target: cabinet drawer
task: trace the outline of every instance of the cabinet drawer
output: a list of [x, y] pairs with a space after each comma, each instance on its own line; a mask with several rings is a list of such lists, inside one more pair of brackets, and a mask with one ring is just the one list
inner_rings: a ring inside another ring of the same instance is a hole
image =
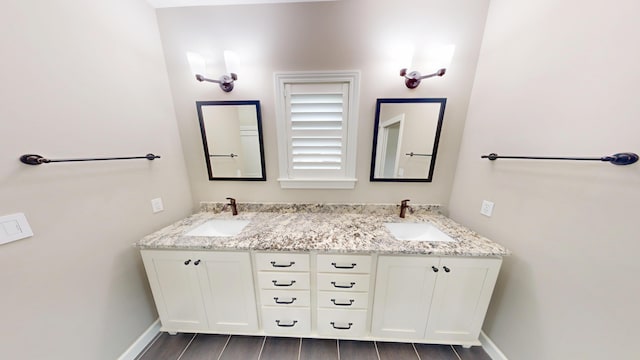
[[300, 289], [309, 289], [310, 287], [309, 273], [303, 273], [259, 272], [258, 275], [258, 280], [260, 288], [265, 289], [295, 290]]
[[318, 307], [323, 308], [346, 309], [366, 309], [368, 306], [368, 293], [350, 292], [319, 291], [318, 294]]
[[309, 254], [301, 254], [282, 252], [280, 253], [255, 253], [255, 266], [258, 271], [309, 271]]
[[328, 309], [318, 309], [318, 322], [317, 326], [319, 334], [347, 338], [366, 336], [366, 321], [367, 314], [366, 310], [350, 310]]
[[351, 273], [370, 273], [371, 265], [371, 256], [367, 255], [347, 255], [327, 254], [317, 255], [317, 266], [318, 272], [328, 272]]
[[261, 304], [264, 306], [293, 307], [310, 307], [310, 294], [308, 290], [269, 290], [261, 289], [260, 294]]
[[347, 292], [355, 291], [358, 292], [365, 292], [369, 291], [369, 274], [341, 274], [319, 273], [317, 277], [318, 283], [317, 285], [319, 290], [329, 290]]
[[263, 326], [265, 333], [299, 335], [304, 335], [309, 333], [311, 328], [310, 319], [310, 308], [280, 308], [262, 307]]

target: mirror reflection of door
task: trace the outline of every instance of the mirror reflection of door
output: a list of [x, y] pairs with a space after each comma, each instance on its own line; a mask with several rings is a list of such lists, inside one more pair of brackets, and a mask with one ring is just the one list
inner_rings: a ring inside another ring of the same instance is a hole
[[404, 127], [404, 113], [380, 123], [378, 131], [378, 154], [380, 154], [376, 168], [378, 173], [378, 177], [385, 178], [401, 177], [403, 171], [399, 168], [400, 158], [400, 146], [402, 143], [402, 138]]
[[431, 182], [433, 175], [446, 102], [446, 98], [399, 98], [395, 99], [377, 99], [373, 143], [373, 151], [371, 165], [370, 181]]
[[210, 180], [266, 180], [264, 164], [263, 143], [261, 133], [261, 119], [259, 101], [199, 101], [197, 104], [207, 168]]

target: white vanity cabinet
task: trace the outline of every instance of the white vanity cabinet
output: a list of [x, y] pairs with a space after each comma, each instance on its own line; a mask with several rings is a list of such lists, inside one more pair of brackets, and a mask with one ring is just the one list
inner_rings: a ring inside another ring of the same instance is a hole
[[233, 251], [145, 250], [141, 251], [145, 267], [164, 331], [288, 336], [449, 344], [479, 345], [478, 337], [502, 261], [501, 257], [443, 257], [412, 255], [351, 254]]
[[372, 320], [372, 336], [393, 339], [403, 339], [433, 343], [478, 345], [478, 337], [497, 277], [502, 258], [428, 257], [404, 256], [379, 256], [378, 261]]
[[162, 330], [170, 333], [201, 331], [244, 334], [258, 332], [258, 325], [252, 271], [249, 252], [184, 251], [174, 250], [142, 250], [141, 253], [153, 295], [162, 325]]

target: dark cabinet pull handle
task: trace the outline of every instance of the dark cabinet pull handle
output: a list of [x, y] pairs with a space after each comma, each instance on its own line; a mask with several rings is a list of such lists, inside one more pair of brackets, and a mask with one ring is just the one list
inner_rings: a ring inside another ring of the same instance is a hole
[[273, 282], [274, 286], [283, 287], [287, 287], [291, 286], [297, 282], [295, 280], [291, 280], [290, 283], [286, 284], [280, 283], [279, 284], [277, 280], [272, 280], [272, 284]]
[[332, 281], [331, 284], [336, 288], [353, 288], [356, 283], [354, 282], [350, 282], [350, 285], [337, 285], [335, 281]]
[[444, 271], [448, 273], [452, 270], [451, 269], [445, 266], [443, 266]]
[[293, 297], [292, 297], [290, 301], [279, 301], [279, 297], [274, 297], [275, 303], [278, 304], [292, 304], [293, 302], [297, 300], [297, 298]]
[[288, 265], [286, 264], [277, 264], [276, 261], [272, 261], [270, 262], [272, 266], [273, 267], [282, 268], [286, 267], [290, 267], [296, 263], [294, 261], [290, 261]]
[[331, 265], [332, 265], [337, 269], [354, 269], [357, 264], [355, 263], [350, 264], [352, 265], [338, 265], [334, 262], [332, 262]]
[[277, 326], [282, 327], [294, 327], [298, 321], [297, 320], [293, 320], [293, 322], [289, 324], [282, 324], [281, 325], [280, 320], [275, 320]]
[[330, 323], [334, 329], [343, 330], [349, 330], [353, 324], [353, 323], [349, 322], [347, 327], [337, 326], [336, 327], [335, 322], [330, 322]]
[[198, 266], [200, 264], [201, 260], [199, 259], [195, 261], [194, 264], [196, 266]]
[[348, 301], [350, 302], [346, 303], [336, 302], [336, 299], [331, 299], [331, 303], [332, 301], [334, 305], [339, 306], [351, 306], [354, 302], [355, 300], [353, 299], [349, 299]]
[[438, 272], [439, 270], [437, 267], [433, 266], [432, 265], [432, 269], [434, 272]]
[[184, 264], [185, 265], [189, 265], [191, 263], [191, 259], [189, 259], [185, 261]]

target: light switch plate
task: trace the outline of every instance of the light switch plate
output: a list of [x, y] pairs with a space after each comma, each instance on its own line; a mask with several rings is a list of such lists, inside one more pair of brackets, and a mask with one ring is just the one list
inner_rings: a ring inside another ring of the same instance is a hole
[[480, 211], [480, 213], [488, 217], [491, 217], [493, 212], [494, 204], [493, 202], [485, 200], [483, 200]]
[[156, 213], [164, 210], [163, 203], [161, 198], [155, 198], [151, 200], [152, 209], [154, 213]]
[[6, 243], [34, 236], [32, 230], [24, 214], [22, 213], [16, 213], [0, 217], [0, 244]]

